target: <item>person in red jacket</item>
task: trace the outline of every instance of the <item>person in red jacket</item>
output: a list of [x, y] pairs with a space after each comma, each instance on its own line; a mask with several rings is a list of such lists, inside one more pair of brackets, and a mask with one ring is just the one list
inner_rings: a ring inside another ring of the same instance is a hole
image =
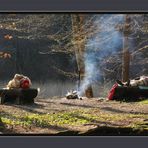
[[118, 86], [118, 83], [115, 83], [112, 87], [110, 91], [109, 90], [108, 98], [109, 100], [113, 100], [114, 94], [115, 94], [115, 90]]
[[11, 80], [9, 82], [6, 87], [8, 89], [19, 89], [20, 88], [25, 89], [30, 88], [32, 84], [30, 79], [28, 77], [21, 74], [15, 74], [14, 78]]

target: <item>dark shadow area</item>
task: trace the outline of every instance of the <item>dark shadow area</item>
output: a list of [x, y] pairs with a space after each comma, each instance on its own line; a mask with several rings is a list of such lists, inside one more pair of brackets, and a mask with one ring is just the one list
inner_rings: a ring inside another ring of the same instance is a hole
[[52, 101], [48, 101], [44, 99], [38, 99], [35, 101], [43, 103], [49, 103], [54, 104], [56, 103]]
[[146, 100], [148, 100], [147, 98], [135, 98], [133, 99], [125, 98], [121, 100], [117, 99], [118, 102], [119, 100], [122, 104], [122, 102], [130, 103], [134, 102], [138, 102]]
[[27, 105], [14, 105], [15, 107], [29, 112], [37, 114], [44, 114], [44, 112], [42, 112], [34, 110], [35, 109], [44, 108], [44, 105], [38, 104], [34, 103], [36, 104], [30, 105], [25, 106]]
[[[35, 104], [29, 105], [14, 105], [15, 107], [26, 111], [31, 113], [40, 114], [50, 113], [51, 111], [53, 112], [66, 111], [63, 109], [53, 109], [51, 108], [50, 110], [46, 108], [45, 109], [46, 105], [34, 103]], [[34, 109], [43, 109], [43, 111], [38, 111]]]
[[103, 107], [100, 109], [107, 111], [118, 113], [129, 114], [130, 113], [131, 114], [135, 114], [148, 115], [148, 113], [143, 112], [145, 113], [141, 112], [133, 111], [125, 111], [117, 109], [110, 107]]
[[101, 126], [103, 127], [99, 127], [95, 129], [90, 130], [87, 132], [79, 135], [82, 136], [148, 136], [148, 130], [144, 129], [144, 130], [129, 128], [131, 127], [113, 127]]
[[34, 103], [30, 105], [18, 105], [9, 103], [5, 103], [5, 105], [10, 106], [21, 107], [19, 106], [24, 107], [31, 107], [36, 109], [37, 108], [43, 108], [45, 106], [41, 104]]
[[97, 108], [92, 106], [86, 105], [74, 104], [68, 103], [61, 103], [59, 104], [70, 106], [74, 106], [87, 108]]

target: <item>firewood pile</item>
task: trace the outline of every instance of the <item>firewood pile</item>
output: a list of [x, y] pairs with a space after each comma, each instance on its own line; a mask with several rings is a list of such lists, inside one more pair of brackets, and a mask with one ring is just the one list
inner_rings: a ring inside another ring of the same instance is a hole
[[77, 99], [82, 100], [82, 97], [79, 96], [78, 91], [74, 90], [69, 90], [71, 91], [67, 92], [66, 97], [68, 99]]

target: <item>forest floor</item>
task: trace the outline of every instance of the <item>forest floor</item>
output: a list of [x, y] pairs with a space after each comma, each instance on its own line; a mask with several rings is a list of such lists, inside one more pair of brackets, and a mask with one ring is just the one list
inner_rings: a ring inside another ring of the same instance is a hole
[[135, 102], [108, 101], [104, 99], [92, 98], [90, 99], [84, 98], [81, 100], [68, 100], [65, 98], [61, 98], [53, 97], [55, 98], [41, 99], [37, 98], [34, 105], [14, 105], [8, 104], [4, 105], [0, 105], [0, 134], [36, 134], [61, 135], [72, 135], [70, 136], [77, 135], [148, 135], [148, 100], [146, 100]]

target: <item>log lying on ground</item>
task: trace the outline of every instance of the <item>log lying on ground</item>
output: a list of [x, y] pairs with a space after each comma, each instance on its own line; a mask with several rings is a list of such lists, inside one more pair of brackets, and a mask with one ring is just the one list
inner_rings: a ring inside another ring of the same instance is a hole
[[0, 103], [3, 104], [7, 102], [11, 103], [20, 104], [30, 104], [34, 103], [34, 99], [37, 95], [38, 93], [37, 89], [29, 88], [31, 89], [0, 89]]
[[113, 97], [114, 100], [121, 100], [123, 99], [128, 100], [138, 100], [140, 98], [148, 98], [148, 87], [125, 87], [117, 86], [119, 87], [115, 88], [115, 93]]

